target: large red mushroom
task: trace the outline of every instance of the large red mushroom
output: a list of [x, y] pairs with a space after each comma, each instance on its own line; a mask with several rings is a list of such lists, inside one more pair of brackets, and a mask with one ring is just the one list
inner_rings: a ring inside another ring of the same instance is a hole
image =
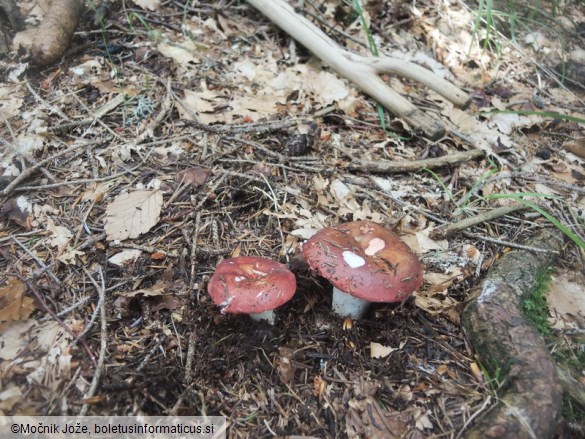
[[392, 232], [377, 224], [369, 221], [356, 221], [322, 229], [302, 245], [303, 254], [310, 267], [332, 283], [334, 287], [332, 309], [342, 317], [362, 318], [371, 302], [395, 302], [402, 301], [409, 297], [423, 282], [423, 272], [418, 258], [409, 247]]
[[284, 264], [264, 258], [249, 256], [242, 256], [224, 260], [218, 265], [214, 274], [208, 284], [208, 292], [212, 299], [221, 309], [221, 313], [242, 314], [249, 314], [254, 320], [265, 320], [272, 324], [274, 323], [274, 309], [289, 301], [293, 296], [296, 290], [296, 280], [294, 275]]

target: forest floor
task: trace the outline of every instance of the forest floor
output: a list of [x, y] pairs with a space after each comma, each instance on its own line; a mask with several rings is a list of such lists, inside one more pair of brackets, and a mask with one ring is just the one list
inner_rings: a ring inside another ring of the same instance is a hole
[[[585, 319], [583, 226], [585, 206], [584, 72], [585, 4], [576, 1], [555, 12], [547, 1], [538, 10], [518, 5], [514, 15], [494, 14], [491, 28], [462, 2], [364, 2], [372, 34], [381, 54], [415, 62], [462, 87], [474, 100], [464, 111], [418, 83], [385, 75], [388, 84], [447, 127], [447, 134], [435, 142], [415, 134], [404, 121], [385, 113], [383, 129], [376, 103], [328, 70], [245, 1], [137, 1], [111, 7], [108, 15], [94, 25], [95, 10], [85, 16], [67, 54], [60, 63], [40, 70], [21, 62], [22, 51], [3, 61], [0, 100], [2, 135], [0, 167], [0, 414], [185, 415], [227, 416], [229, 438], [290, 436], [387, 438], [458, 437], [498, 399], [499, 376], [489, 376], [464, 335], [459, 317], [471, 294], [497, 259], [555, 220], [569, 238], [552, 276], [548, 305], [533, 302], [554, 358], [568, 366], [578, 383], [585, 386]], [[371, 220], [395, 231], [422, 258], [425, 284], [404, 303], [374, 305], [366, 318], [349, 323], [331, 312], [331, 285], [304, 266], [298, 247], [318, 229], [353, 220]], [[297, 294], [278, 310], [275, 325], [253, 321], [244, 315], [223, 315], [207, 294], [207, 284], [219, 261], [238, 255], [260, 256], [285, 262], [297, 277]], [[356, 13], [344, 1], [307, 2], [298, 10], [345, 48], [367, 55], [367, 37]], [[533, 206], [441, 236], [436, 228], [524, 202]], [[580, 431], [584, 408], [568, 397], [563, 406], [563, 431]], [[41, 19], [40, 8], [22, 0], [30, 25]], [[455, 163], [440, 166], [441, 160], [456, 153], [471, 153]], [[413, 169], [395, 167], [413, 161]]]

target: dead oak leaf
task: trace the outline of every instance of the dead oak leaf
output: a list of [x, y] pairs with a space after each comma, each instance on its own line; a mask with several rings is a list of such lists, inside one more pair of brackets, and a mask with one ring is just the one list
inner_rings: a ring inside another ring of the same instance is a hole
[[106, 213], [106, 219], [105, 230], [107, 240], [123, 240], [129, 238], [135, 238], [149, 231], [159, 221], [163, 200], [162, 192], [159, 190], [139, 190], [132, 192], [118, 195], [114, 201], [107, 206]]
[[9, 277], [6, 286], [0, 287], [0, 330], [1, 330], [14, 321], [27, 320], [30, 315], [35, 308], [32, 298], [24, 296], [25, 288], [24, 284], [14, 277]]

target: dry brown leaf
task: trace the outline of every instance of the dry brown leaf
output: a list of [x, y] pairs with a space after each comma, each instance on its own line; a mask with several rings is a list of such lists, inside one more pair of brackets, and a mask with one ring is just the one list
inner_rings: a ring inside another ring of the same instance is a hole
[[106, 182], [94, 183], [88, 186], [88, 187], [82, 196], [82, 201], [93, 201], [98, 202], [102, 200], [104, 196], [113, 185], [113, 181], [108, 181]]
[[151, 11], [157, 11], [160, 7], [161, 1], [159, 0], [132, 0], [133, 3], [140, 7], [144, 9], [147, 9]]
[[397, 348], [392, 348], [388, 346], [385, 346], [379, 343], [375, 342], [371, 342], [370, 345], [370, 354], [371, 358], [384, 358], [391, 354], [393, 352], [397, 350]]
[[162, 191], [158, 190], [138, 190], [133, 192], [118, 195], [114, 201], [108, 206], [106, 212], [107, 214], [105, 228], [107, 240], [123, 240], [129, 238], [135, 238], [144, 233], [148, 232], [158, 222], [163, 201]]
[[476, 380], [478, 382], [483, 384], [485, 380], [484, 377], [482, 370], [476, 362], [472, 362], [470, 365], [470, 369], [471, 373]]
[[35, 383], [51, 390], [56, 391], [69, 377], [72, 356], [70, 346], [71, 337], [60, 324], [54, 321], [47, 321], [36, 326], [29, 333], [30, 337], [27, 349], [35, 356], [26, 364], [34, 370], [27, 376], [27, 380], [31, 383]]
[[181, 171], [177, 173], [176, 177], [176, 181], [183, 184], [189, 184], [194, 187], [198, 187], [203, 185], [207, 180], [211, 174], [211, 170], [206, 168], [198, 167], [193, 167]]
[[0, 414], [4, 410], [11, 410], [15, 404], [21, 401], [23, 397], [23, 395], [19, 387], [13, 385], [0, 393]]
[[581, 158], [585, 159], [585, 138], [581, 138], [574, 140], [570, 141], [563, 145], [563, 147], [565, 150], [570, 152]]
[[412, 415], [409, 411], [402, 412], [393, 410], [388, 411], [382, 408], [373, 397], [369, 396], [365, 398], [353, 398], [348, 402], [349, 408], [345, 421], [346, 433], [348, 438], [391, 439], [396, 439], [404, 437], [409, 433], [409, 437], [416, 439], [421, 437], [417, 431], [411, 431]]
[[321, 376], [317, 375], [316, 375], [313, 380], [313, 393], [316, 397], [321, 398], [323, 395], [326, 389], [326, 383]]
[[168, 294], [168, 290], [171, 285], [165, 282], [159, 282], [154, 285], [148, 288], [141, 289], [133, 291], [126, 291], [118, 292], [119, 296], [129, 297], [134, 297], [138, 295], [141, 295], [149, 297], [160, 296]]
[[190, 63], [196, 64], [199, 63], [199, 58], [195, 56], [197, 49], [196, 43], [190, 40], [183, 40], [183, 41], [176, 43], [168, 41], [160, 42], [157, 47], [158, 51], [163, 55], [174, 60], [177, 65], [185, 68]]
[[19, 196], [6, 201], [0, 210], [0, 217], [4, 217], [9, 220], [11, 220], [27, 230], [31, 230], [32, 210], [32, 205], [25, 196]]
[[550, 290], [546, 297], [548, 305], [554, 316], [549, 319], [553, 328], [562, 329], [585, 329], [585, 284], [583, 276], [575, 275], [571, 275], [566, 273], [554, 278], [550, 285]]
[[50, 244], [58, 249], [58, 254], [61, 255], [67, 247], [67, 246], [73, 235], [66, 227], [62, 226], [56, 226], [54, 222], [51, 218], [47, 218], [47, 229], [51, 235]]
[[14, 321], [27, 320], [30, 315], [35, 308], [32, 298], [24, 296], [25, 286], [21, 281], [13, 277], [9, 277], [6, 286], [0, 287], [0, 330], [2, 330]]
[[5, 327], [0, 330], [0, 346], [3, 346], [0, 350], [0, 360], [5, 360], [12, 361], [19, 355], [20, 351], [26, 347], [29, 332], [38, 324], [33, 318], [25, 321], [13, 321], [13, 323]]
[[108, 257], [108, 262], [119, 267], [124, 267], [128, 268], [131, 267], [141, 254], [142, 252], [141, 250], [133, 249], [126, 249], [116, 254], [109, 258]]
[[[70, 345], [71, 337], [60, 324], [54, 321], [39, 323], [31, 319], [26, 321], [15, 322], [5, 330], [0, 332], [0, 345], [4, 348], [0, 349], [0, 359], [9, 360], [19, 359], [20, 373], [27, 373], [26, 380], [33, 385], [41, 385], [48, 390], [54, 391], [63, 385], [63, 381], [68, 381], [71, 368], [71, 358]], [[67, 320], [66, 325], [71, 324]]]

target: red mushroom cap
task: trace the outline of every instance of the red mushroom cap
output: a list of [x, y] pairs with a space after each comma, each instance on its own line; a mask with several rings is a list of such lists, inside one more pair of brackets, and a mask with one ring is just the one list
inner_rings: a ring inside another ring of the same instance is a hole
[[316, 270], [341, 291], [371, 302], [395, 302], [404, 300], [423, 283], [423, 274], [421, 264], [413, 251], [392, 232], [375, 223], [368, 221], [355, 221], [320, 230], [301, 246], [304, 256], [311, 268]]
[[224, 260], [218, 266], [208, 285], [208, 292], [215, 304], [221, 307], [221, 313], [246, 314], [260, 313], [277, 308], [291, 299], [296, 290], [296, 279], [293, 273], [284, 265], [278, 262], [258, 257], [244, 256]]

